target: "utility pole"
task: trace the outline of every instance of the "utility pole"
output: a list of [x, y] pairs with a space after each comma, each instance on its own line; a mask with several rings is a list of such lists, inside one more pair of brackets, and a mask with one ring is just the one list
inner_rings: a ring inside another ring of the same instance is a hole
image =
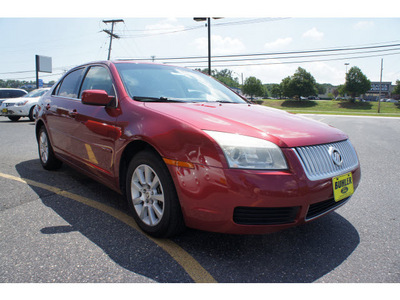
[[379, 93], [378, 104], [378, 113], [380, 113], [381, 96], [382, 83], [382, 79], [383, 65], [383, 57], [381, 60], [381, 66], [380, 81]]
[[102, 30], [111, 36], [110, 37], [110, 42], [109, 47], [108, 56], [107, 60], [110, 60], [111, 51], [112, 43], [112, 39], [115, 38], [119, 39], [120, 37], [117, 35], [113, 33], [115, 23], [124, 22], [124, 20], [120, 19], [116, 19], [118, 20], [103, 20], [103, 23], [107, 24], [108, 23], [112, 23], [111, 33], [109, 30]]

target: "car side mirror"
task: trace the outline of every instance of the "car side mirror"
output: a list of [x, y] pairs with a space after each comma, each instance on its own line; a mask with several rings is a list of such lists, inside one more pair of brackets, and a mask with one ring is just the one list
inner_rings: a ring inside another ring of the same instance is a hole
[[110, 97], [105, 90], [85, 90], [82, 94], [81, 100], [83, 104], [89, 105], [100, 106], [106, 106], [111, 102], [114, 97]]

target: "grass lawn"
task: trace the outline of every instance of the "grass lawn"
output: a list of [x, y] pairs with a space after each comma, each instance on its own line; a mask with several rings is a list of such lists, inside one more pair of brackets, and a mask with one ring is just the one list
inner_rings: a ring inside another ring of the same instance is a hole
[[353, 103], [346, 101], [322, 100], [271, 100], [263, 100], [262, 106], [264, 105], [275, 108], [282, 109], [289, 112], [296, 113], [325, 114], [353, 115], [368, 116], [383, 116], [400, 117], [400, 103], [391, 103], [381, 102], [380, 109], [380, 113], [378, 113], [378, 102], [358, 102]]

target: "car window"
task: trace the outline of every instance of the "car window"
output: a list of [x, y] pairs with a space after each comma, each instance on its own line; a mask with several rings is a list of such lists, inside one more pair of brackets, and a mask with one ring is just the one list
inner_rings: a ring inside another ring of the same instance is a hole
[[11, 90], [0, 90], [0, 98], [16, 98], [21, 97], [25, 95], [27, 93], [21, 90], [15, 90], [9, 89]]
[[15, 90], [11, 91], [12, 98], [22, 97], [22, 96], [26, 95], [26, 92], [18, 90]]
[[103, 90], [107, 92], [109, 96], [115, 96], [115, 94], [111, 77], [107, 69], [103, 67], [99, 66], [94, 66], [89, 69], [82, 84], [81, 93], [86, 90]]
[[81, 77], [84, 69], [83, 68], [74, 71], [70, 73], [65, 77], [61, 83], [61, 84], [58, 89], [58, 96], [72, 98], [78, 98], [78, 90]]
[[44, 93], [48, 91], [47, 89], [45, 90], [39, 89], [41, 90], [34, 90], [22, 97], [31, 98], [33, 98], [42, 96]]
[[217, 101], [235, 103], [244, 103], [246, 102], [229, 89], [212, 78], [201, 73], [184, 68], [160, 65], [154, 65], [150, 64], [146, 65], [123, 63], [118, 63], [116, 66], [128, 93], [132, 98], [136, 99], [141, 98], [148, 99], [152, 98], [157, 99], [179, 100], [183, 102], [192, 102]]

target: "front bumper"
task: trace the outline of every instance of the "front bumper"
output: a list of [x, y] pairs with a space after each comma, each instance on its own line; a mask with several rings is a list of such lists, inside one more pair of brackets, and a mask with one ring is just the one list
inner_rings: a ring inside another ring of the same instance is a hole
[[[196, 165], [194, 169], [172, 166], [168, 166], [174, 180], [186, 225], [189, 227], [207, 231], [236, 234], [261, 234], [274, 232], [302, 224], [317, 218], [345, 204], [349, 198], [337, 202], [333, 200], [332, 178], [314, 181], [308, 179], [294, 152], [289, 149], [285, 154], [290, 165], [289, 171], [270, 171], [227, 169]], [[361, 171], [359, 165], [352, 171], [354, 190], [358, 186], [361, 176]]]
[[17, 106], [5, 107], [1, 106], [0, 111], [0, 116], [6, 116], [4, 117], [13, 116], [19, 116], [24, 117], [29, 115], [29, 113], [31, 106]]

